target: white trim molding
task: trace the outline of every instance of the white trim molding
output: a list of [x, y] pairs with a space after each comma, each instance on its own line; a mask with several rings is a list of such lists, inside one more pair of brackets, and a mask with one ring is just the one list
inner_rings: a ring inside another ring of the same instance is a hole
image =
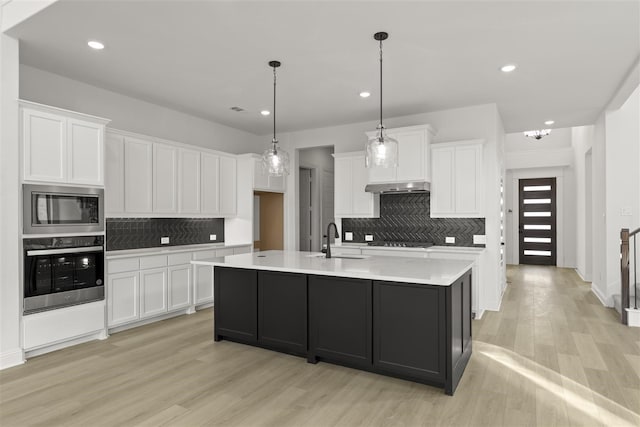
[[6, 369], [11, 367], [20, 365], [25, 363], [24, 353], [22, 349], [13, 349], [15, 350], [8, 351], [0, 354], [0, 370]]
[[592, 283], [591, 289], [592, 293], [596, 296], [603, 306], [608, 307], [613, 307], [613, 303], [612, 300], [605, 297], [594, 283]]

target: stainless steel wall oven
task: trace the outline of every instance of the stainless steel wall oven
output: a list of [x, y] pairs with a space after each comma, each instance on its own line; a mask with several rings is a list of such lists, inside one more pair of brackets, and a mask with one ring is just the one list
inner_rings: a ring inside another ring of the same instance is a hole
[[64, 307], [104, 299], [104, 236], [76, 236], [70, 237], [29, 238], [23, 240], [24, 252], [24, 314]]
[[58, 186], [23, 184], [23, 234], [92, 233], [104, 231], [104, 190], [100, 188]]

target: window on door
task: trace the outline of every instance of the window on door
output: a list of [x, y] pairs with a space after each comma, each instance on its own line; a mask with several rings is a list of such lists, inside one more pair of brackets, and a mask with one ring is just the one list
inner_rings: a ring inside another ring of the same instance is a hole
[[519, 264], [556, 265], [557, 261], [556, 244], [556, 178], [540, 178], [536, 179], [519, 179]]

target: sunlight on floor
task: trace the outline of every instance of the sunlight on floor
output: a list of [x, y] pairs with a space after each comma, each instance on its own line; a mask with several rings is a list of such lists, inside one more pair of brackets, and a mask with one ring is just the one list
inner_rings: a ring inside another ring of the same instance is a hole
[[501, 347], [486, 343], [475, 341], [474, 346], [474, 354], [485, 356], [496, 364], [495, 368], [500, 369], [506, 368], [528, 381], [552, 394], [555, 398], [560, 399], [567, 407], [578, 411], [588, 418], [591, 422], [611, 426], [640, 426], [640, 415], [635, 413], [602, 395], [569, 378], [524, 357], [514, 352]]

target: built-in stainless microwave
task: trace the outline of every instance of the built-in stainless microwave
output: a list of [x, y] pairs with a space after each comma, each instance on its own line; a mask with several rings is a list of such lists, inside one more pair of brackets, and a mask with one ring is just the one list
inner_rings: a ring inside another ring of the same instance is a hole
[[100, 188], [76, 187], [40, 185], [23, 184], [23, 228], [24, 234], [94, 233], [104, 231], [104, 190]]

